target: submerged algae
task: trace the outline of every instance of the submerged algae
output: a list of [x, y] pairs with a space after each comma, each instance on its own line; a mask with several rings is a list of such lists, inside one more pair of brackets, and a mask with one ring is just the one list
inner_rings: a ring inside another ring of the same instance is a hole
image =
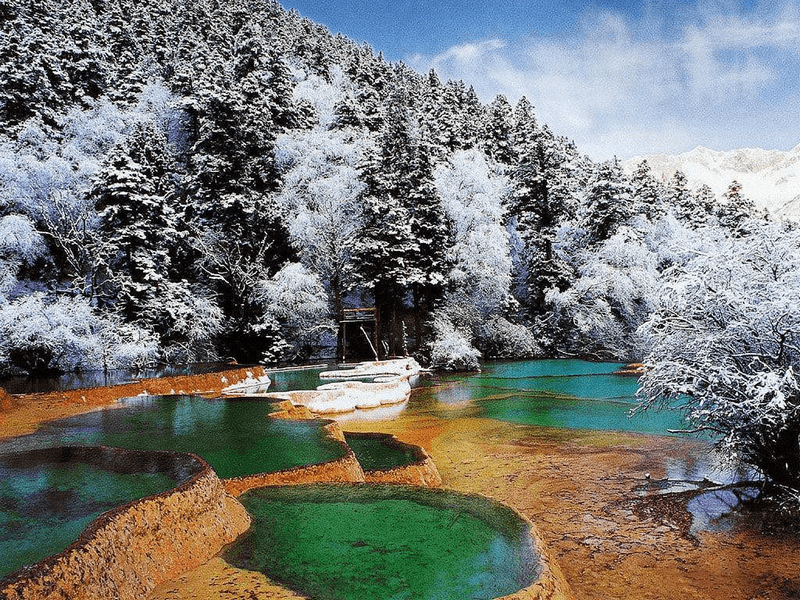
[[268, 418], [275, 405], [262, 400], [237, 399], [215, 400], [191, 396], [156, 396], [125, 399], [123, 407], [92, 412], [45, 424], [40, 430], [33, 434], [14, 439], [0, 446], [0, 451], [66, 445], [102, 445], [141, 450], [164, 450], [196, 453], [209, 462], [219, 476], [223, 478], [271, 472], [338, 459], [346, 453], [343, 445], [329, 438], [320, 421], [290, 421]]
[[511, 510], [486, 498], [418, 488], [379, 485], [363, 486], [320, 485], [286, 488], [264, 488], [246, 493], [239, 498], [255, 519], [249, 534], [227, 551], [226, 560], [239, 567], [259, 571], [318, 600], [343, 600], [369, 598], [411, 598], [418, 600], [490, 599], [516, 592], [533, 582], [538, 575], [538, 561], [533, 551], [528, 526]]

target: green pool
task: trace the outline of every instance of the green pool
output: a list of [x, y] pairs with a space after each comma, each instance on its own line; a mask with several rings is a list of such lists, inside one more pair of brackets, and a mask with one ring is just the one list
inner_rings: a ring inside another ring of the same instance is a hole
[[313, 390], [324, 383], [319, 377], [320, 373], [336, 368], [332, 364], [320, 367], [314, 367], [299, 369], [278, 370], [274, 371], [266, 371], [271, 381], [268, 391], [273, 392], [300, 390]]
[[638, 378], [613, 373], [624, 366], [620, 363], [598, 363], [579, 360], [550, 360], [487, 362], [478, 374], [442, 374], [415, 392], [413, 407], [436, 412], [442, 417], [460, 412], [442, 409], [448, 406], [460, 406], [474, 416], [491, 418], [512, 423], [550, 427], [578, 429], [609, 430], [664, 434], [670, 429], [683, 429], [685, 425], [677, 411], [648, 412], [631, 416], [630, 412], [637, 402]]
[[141, 450], [164, 450], [196, 453], [209, 462], [219, 476], [225, 478], [271, 472], [333, 460], [342, 457], [346, 450], [342, 444], [328, 438], [321, 421], [290, 421], [268, 418], [274, 408], [271, 403], [260, 400], [244, 399], [217, 400], [191, 396], [158, 396], [125, 399], [122, 407], [105, 409], [45, 424], [36, 433], [18, 438], [0, 445], [0, 452], [67, 445], [102, 445]]
[[414, 448], [392, 439], [389, 435], [345, 433], [345, 440], [353, 451], [359, 463], [365, 471], [386, 470], [409, 465], [419, 461]]
[[239, 498], [255, 520], [248, 534], [227, 551], [224, 559], [238, 567], [263, 572], [269, 577], [318, 600], [362, 600], [368, 598], [430, 600], [490, 599], [513, 593], [531, 584], [538, 576], [538, 562], [533, 550], [527, 524], [508, 508], [487, 499], [436, 490], [390, 486], [315, 485], [252, 490]]
[[122, 461], [114, 459], [112, 450], [85, 448], [60, 448], [49, 451], [37, 451], [0, 456], [0, 574], [0, 578], [65, 549], [74, 542], [91, 522], [103, 513], [138, 499], [172, 489], [191, 475], [196, 459], [155, 460], [137, 455], [132, 458], [128, 455]]

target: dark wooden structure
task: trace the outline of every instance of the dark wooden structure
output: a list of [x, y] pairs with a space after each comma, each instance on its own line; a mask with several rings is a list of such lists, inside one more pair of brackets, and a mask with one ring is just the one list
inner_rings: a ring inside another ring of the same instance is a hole
[[363, 307], [343, 310], [339, 324], [339, 336], [338, 345], [340, 349], [340, 359], [345, 363], [348, 358], [378, 360], [378, 310], [373, 307]]

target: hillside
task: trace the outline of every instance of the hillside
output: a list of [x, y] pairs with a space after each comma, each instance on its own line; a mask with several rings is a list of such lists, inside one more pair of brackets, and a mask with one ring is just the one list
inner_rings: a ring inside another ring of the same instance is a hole
[[411, 353], [435, 367], [476, 369], [479, 358], [574, 354], [622, 358], [642, 357], [646, 347], [637, 331], [657, 306], [668, 267], [688, 261], [696, 230], [705, 228], [703, 239], [739, 238], [757, 230], [745, 198], [692, 193], [682, 182], [665, 184], [645, 168], [627, 177], [618, 161], [594, 164], [571, 142], [537, 119], [533, 103], [524, 97], [514, 105], [501, 95], [484, 105], [466, 81], [441, 81], [435, 72], [419, 74], [268, 0], [68, 0], [11, 0], [0, 7], [0, 373], [40, 373], [233, 358], [241, 362], [300, 361], [337, 354], [337, 324], [346, 308], [377, 307], [377, 352], [382, 356]]
[[748, 148], [724, 152], [698, 147], [689, 152], [677, 155], [656, 154], [636, 157], [623, 163], [627, 172], [632, 173], [642, 160], [647, 160], [654, 174], [668, 180], [677, 169], [683, 171], [692, 187], [697, 187], [705, 182], [718, 196], [722, 196], [731, 182], [736, 179], [742, 186], [742, 193], [754, 201], [756, 205], [775, 215], [800, 219], [800, 144], [788, 152]]

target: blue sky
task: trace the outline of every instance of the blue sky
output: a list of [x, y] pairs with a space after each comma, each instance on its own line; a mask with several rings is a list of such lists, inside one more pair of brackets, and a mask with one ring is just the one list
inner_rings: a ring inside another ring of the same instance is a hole
[[558, 133], [574, 139], [581, 150], [596, 159], [660, 152], [679, 153], [700, 145], [721, 151], [745, 146], [788, 150], [800, 143], [800, 0], [748, 1], [724, 0], [691, 2], [643, 0], [639, 1], [471, 0], [336, 0], [284, 0], [281, 4], [358, 41], [365, 41], [390, 60], [402, 60], [422, 73], [434, 67], [442, 79], [462, 79], [474, 87], [484, 102], [501, 93], [514, 102], [524, 94], [535, 105], [539, 118]]

